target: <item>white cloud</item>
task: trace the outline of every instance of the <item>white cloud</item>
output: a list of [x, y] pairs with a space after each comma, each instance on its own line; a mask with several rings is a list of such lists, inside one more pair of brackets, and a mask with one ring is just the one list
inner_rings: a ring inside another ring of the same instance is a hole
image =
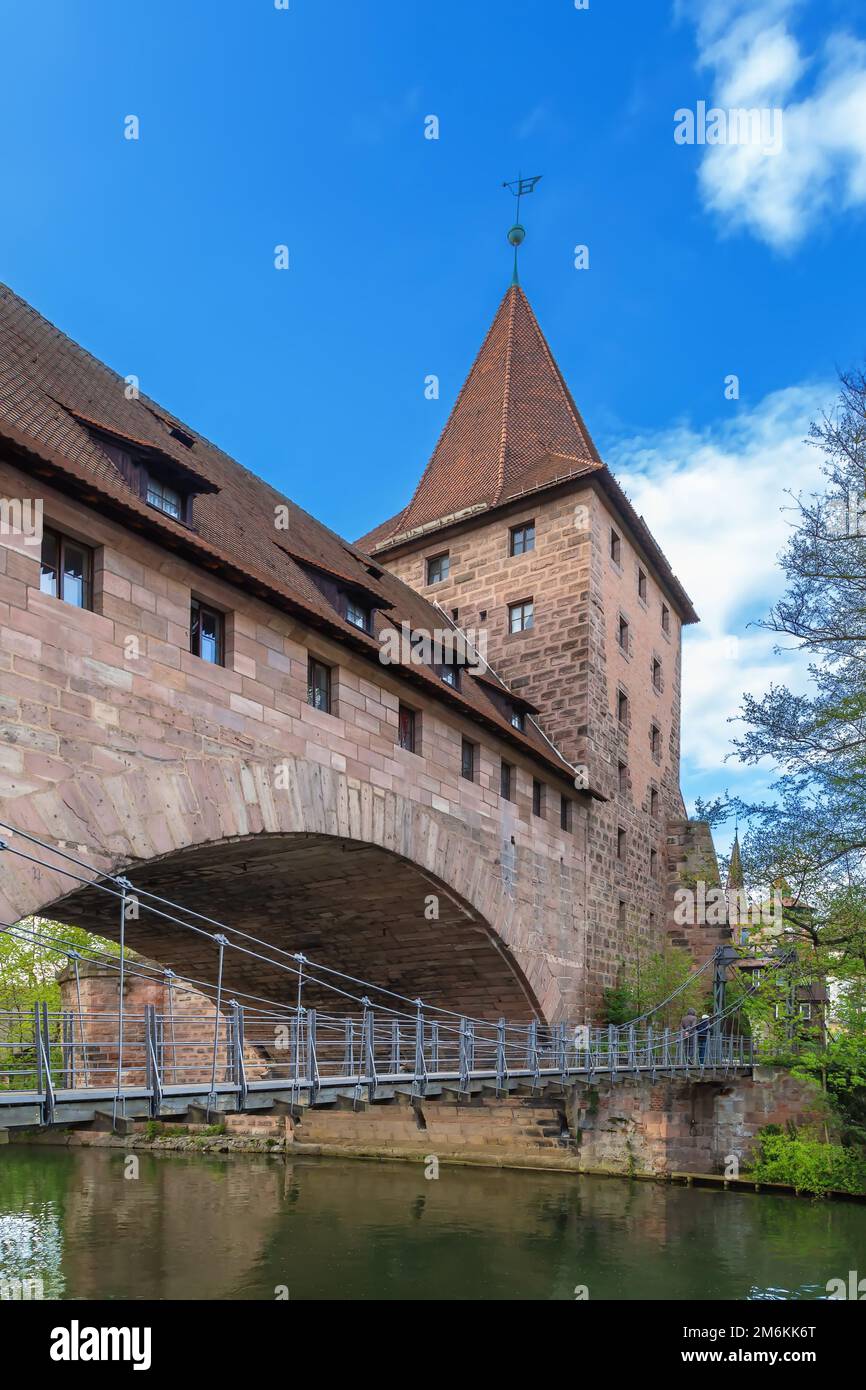
[[683, 680], [683, 757], [695, 772], [718, 770], [720, 786], [746, 774], [734, 760], [723, 770], [723, 760], [737, 727], [726, 722], [739, 711], [744, 690], [759, 696], [772, 682], [805, 688], [805, 660], [794, 651], [775, 655], [773, 635], [747, 628], [749, 622], [764, 616], [785, 585], [777, 560], [791, 529], [790, 493], [820, 489], [820, 453], [804, 442], [810, 422], [835, 398], [837, 387], [828, 384], [793, 387], [769, 395], [753, 409], [740, 408], [734, 421], [720, 421], [700, 431], [684, 424], [653, 435], [622, 440], [609, 461], [619, 473], [633, 503], [646, 520], [702, 618], [699, 626], [686, 629]]
[[[843, 30], [832, 30], [819, 54], [805, 56], [791, 28], [797, 0], [728, 0], [727, 4], [708, 5], [705, 0], [683, 0], [678, 9], [696, 24], [700, 68], [711, 74], [710, 105], [726, 110], [739, 107], [780, 107], [783, 111], [781, 148], [768, 154], [756, 144], [717, 144], [704, 147], [699, 177], [702, 200], [730, 229], [744, 227], [779, 250], [790, 251], [826, 216], [835, 211], [862, 208], [866, 202], [866, 43]], [[810, 82], [809, 91], [797, 91]]]

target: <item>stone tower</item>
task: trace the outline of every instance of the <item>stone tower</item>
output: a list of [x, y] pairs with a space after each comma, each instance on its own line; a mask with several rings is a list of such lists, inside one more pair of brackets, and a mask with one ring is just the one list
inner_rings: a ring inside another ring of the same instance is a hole
[[[541, 730], [606, 799], [594, 802], [587, 823], [587, 967], [596, 990], [613, 983], [622, 962], [662, 945], [670, 925], [673, 887], [694, 847], [695, 823], [687, 823], [679, 782], [681, 629], [698, 617], [656, 541], [600, 457], [522, 289], [513, 284], [506, 293], [426, 468], [407, 506], [358, 541], [362, 549], [442, 608], [459, 627], [485, 633], [487, 662], [536, 711]], [[562, 810], [540, 798], [532, 813], [554, 819]]]

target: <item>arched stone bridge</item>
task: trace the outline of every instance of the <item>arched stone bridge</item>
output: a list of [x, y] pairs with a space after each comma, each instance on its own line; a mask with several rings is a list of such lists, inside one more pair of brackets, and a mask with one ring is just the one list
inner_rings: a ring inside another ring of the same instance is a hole
[[[90, 774], [70, 778], [35, 798], [3, 798], [0, 819], [84, 853], [96, 872], [125, 872], [136, 885], [254, 934], [283, 949], [302, 952], [349, 975], [474, 1016], [553, 1019], [563, 1013], [564, 998], [545, 958], [545, 933], [561, 913], [566, 928], [571, 907], [561, 866], [532, 854], [537, 885], [550, 878], [546, 907], [534, 901], [533, 882], [502, 873], [499, 844], [492, 831], [299, 757], [282, 764], [283, 789], [275, 790], [270, 764], [215, 757], [100, 778]], [[35, 912], [117, 940], [120, 922], [115, 901], [39, 864], [5, 854], [0, 862], [4, 922]], [[134, 950], [191, 978], [213, 979], [216, 954], [211, 940], [178, 930], [147, 913], [126, 923], [126, 940]], [[286, 977], [256, 959], [226, 961], [226, 987], [276, 1000], [286, 998]]]

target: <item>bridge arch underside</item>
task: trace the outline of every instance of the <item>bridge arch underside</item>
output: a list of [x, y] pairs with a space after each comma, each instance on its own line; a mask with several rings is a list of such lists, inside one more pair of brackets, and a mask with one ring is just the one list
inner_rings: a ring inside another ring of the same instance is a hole
[[[429, 871], [377, 845], [320, 834], [263, 834], [187, 847], [125, 870], [135, 886], [256, 937], [281, 951], [298, 952], [318, 963], [405, 996], [476, 1017], [526, 1019], [540, 1015], [538, 1001], [518, 964], [491, 926]], [[142, 906], [137, 919], [126, 920], [126, 941], [133, 950], [191, 980], [216, 981], [219, 951], [213, 940], [158, 917]], [[224, 994], [247, 1003], [246, 995], [294, 1006], [297, 995], [296, 976], [255, 956], [226, 948], [223, 972]], [[83, 887], [40, 908], [41, 915], [119, 940], [119, 901], [93, 887]], [[338, 1013], [355, 1012], [358, 1006], [308, 979], [302, 996], [305, 1006]], [[334, 983], [357, 997], [365, 991], [337, 978]], [[371, 992], [373, 1006], [395, 1004], [379, 992]], [[228, 933], [228, 939], [255, 953], [259, 948]], [[431, 895], [437, 899], [438, 918], [429, 918]], [[212, 933], [219, 929], [197, 921], [196, 926]]]

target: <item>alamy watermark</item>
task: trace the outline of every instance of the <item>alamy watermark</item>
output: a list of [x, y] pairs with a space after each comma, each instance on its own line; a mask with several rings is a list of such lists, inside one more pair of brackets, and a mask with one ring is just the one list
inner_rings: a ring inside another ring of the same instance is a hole
[[427, 630], [413, 629], [410, 623], [403, 621], [399, 628], [384, 628], [378, 635], [380, 646], [379, 660], [384, 665], [396, 665], [482, 669], [486, 668], [487, 630], [483, 628], [462, 630], [448, 628]]
[[698, 879], [694, 886], [677, 888], [675, 892], [674, 922], [678, 925], [731, 925], [754, 929], [771, 926], [781, 930], [784, 924], [784, 914], [781, 894], [776, 890], [769, 900], [754, 902], [745, 891], [734, 888], [725, 889]]
[[0, 1301], [44, 1301], [44, 1279], [38, 1277], [24, 1278], [13, 1277], [0, 1279]]
[[0, 498], [0, 536], [12, 536], [23, 537], [25, 545], [41, 545], [43, 538], [43, 499], [12, 499]]
[[680, 108], [674, 112], [674, 142], [680, 145], [722, 145], [755, 147], [765, 154], [778, 154], [782, 148], [783, 134], [783, 110], [779, 108], [730, 108], [708, 107], [705, 101], [699, 100], [694, 111], [688, 108]]

